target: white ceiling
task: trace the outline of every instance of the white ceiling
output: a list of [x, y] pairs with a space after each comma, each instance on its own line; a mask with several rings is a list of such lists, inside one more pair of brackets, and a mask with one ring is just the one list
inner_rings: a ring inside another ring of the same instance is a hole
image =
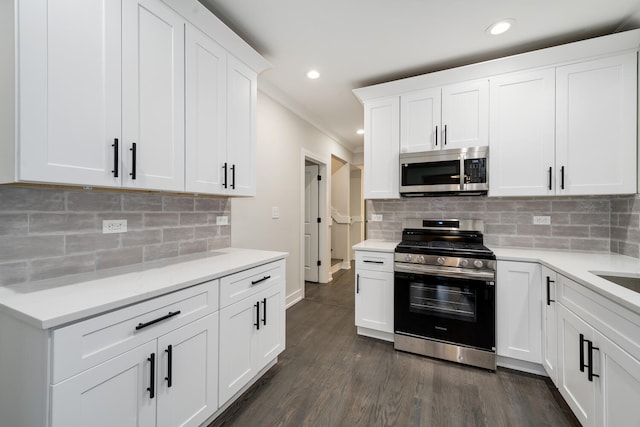
[[[313, 2], [306, 0], [199, 0], [274, 65], [259, 77], [259, 88], [319, 128], [354, 152], [362, 150], [363, 138], [354, 132], [363, 125], [363, 108], [352, 93], [352, 89], [378, 83], [582, 39], [640, 27], [640, 0], [322, 0]], [[488, 26], [503, 18], [515, 19], [515, 26], [502, 36], [490, 36], [484, 31]], [[305, 74], [312, 67], [322, 73], [319, 80], [309, 80]]]

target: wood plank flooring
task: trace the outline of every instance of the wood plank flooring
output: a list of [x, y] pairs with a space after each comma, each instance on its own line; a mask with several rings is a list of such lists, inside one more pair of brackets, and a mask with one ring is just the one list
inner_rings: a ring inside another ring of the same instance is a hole
[[498, 368], [496, 373], [406, 353], [395, 351], [392, 344], [356, 335], [354, 323], [354, 268], [337, 272], [331, 284], [306, 283], [306, 299], [287, 310], [287, 348], [273, 368], [209, 426], [435, 426], [580, 426], [549, 380], [541, 377]]

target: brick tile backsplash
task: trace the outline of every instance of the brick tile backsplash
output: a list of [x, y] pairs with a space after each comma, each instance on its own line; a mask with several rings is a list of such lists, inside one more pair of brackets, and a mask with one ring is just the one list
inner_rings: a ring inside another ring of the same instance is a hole
[[[227, 198], [186, 195], [169, 195], [154, 193], [139, 193], [112, 191], [12, 186], [0, 186], [0, 286], [124, 266], [229, 247], [231, 243], [230, 225], [216, 226], [216, 218], [221, 215], [230, 216], [231, 204]], [[102, 220], [127, 219], [127, 233], [115, 234], [102, 234]]]
[[[613, 252], [640, 258], [640, 197], [632, 196], [555, 197], [535, 198], [492, 198], [484, 196], [470, 198], [466, 197], [446, 197], [392, 200], [367, 200], [367, 238], [401, 240], [402, 220], [410, 218], [441, 218], [482, 219], [485, 223], [485, 243], [494, 246], [599, 252]], [[550, 216], [552, 225], [533, 225], [533, 216]], [[371, 214], [383, 214], [383, 222], [371, 222]]]

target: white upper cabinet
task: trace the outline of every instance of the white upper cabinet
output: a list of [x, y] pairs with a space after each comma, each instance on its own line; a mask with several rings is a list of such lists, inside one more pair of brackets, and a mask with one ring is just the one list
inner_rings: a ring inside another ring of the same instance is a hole
[[442, 144], [442, 138], [440, 134], [442, 129], [441, 122], [441, 88], [435, 88], [413, 92], [401, 96], [401, 129], [400, 136], [401, 146], [400, 151], [404, 153], [437, 150], [441, 148]]
[[554, 186], [555, 154], [555, 72], [553, 68], [539, 71], [509, 74], [490, 79], [490, 86], [490, 176], [489, 183], [491, 196], [530, 196], [555, 194]]
[[233, 195], [251, 196], [255, 195], [256, 180], [255, 175], [256, 139], [257, 75], [251, 69], [235, 58], [230, 56], [228, 69], [227, 122], [227, 186], [228, 194]]
[[20, 1], [17, 27], [18, 52], [18, 114], [19, 156], [14, 180], [119, 187], [122, 174], [118, 169], [118, 143], [121, 137], [120, 107], [121, 103], [121, 33], [120, 29], [121, 9], [120, 2], [105, 0], [73, 0], [51, 1]]
[[122, 107], [123, 127], [123, 186], [131, 188], [184, 191], [184, 21], [178, 14], [158, 0], [123, 1], [122, 33], [123, 37], [123, 103]]
[[487, 79], [472, 81], [449, 85], [442, 88], [442, 123], [443, 141], [442, 148], [462, 148], [488, 145], [489, 88]]
[[225, 50], [205, 34], [188, 25], [186, 31], [186, 158], [187, 164], [185, 186], [187, 191], [202, 193], [223, 193], [224, 173], [222, 166], [226, 158], [226, 86], [227, 54]]
[[556, 106], [557, 113], [556, 130], [556, 163], [559, 169], [556, 176], [561, 184], [556, 186], [558, 194], [567, 195], [598, 194], [627, 194], [636, 192], [637, 133], [637, 51], [626, 54], [559, 67], [556, 72], [557, 91]]
[[454, 84], [436, 88], [412, 92], [401, 96], [400, 120], [401, 124], [401, 152], [415, 152], [454, 148], [462, 148], [476, 146], [486, 146], [488, 142], [488, 123], [489, 111], [488, 80], [484, 79]]
[[0, 25], [10, 29], [0, 43], [3, 58], [0, 87], [5, 95], [0, 100], [4, 114], [1, 119], [7, 135], [0, 146], [0, 182], [28, 182], [233, 195], [255, 195], [255, 143], [257, 75], [270, 64], [195, 0], [133, 0], [125, 2], [102, 0], [15, 0], [3, 3]]
[[388, 199], [399, 198], [399, 140], [400, 136], [399, 121], [399, 97], [390, 97], [365, 103], [365, 117], [364, 160], [365, 164], [364, 173], [364, 199]]

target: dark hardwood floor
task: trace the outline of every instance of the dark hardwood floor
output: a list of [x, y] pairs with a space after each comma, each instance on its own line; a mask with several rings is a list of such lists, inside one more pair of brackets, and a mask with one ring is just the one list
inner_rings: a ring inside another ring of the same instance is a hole
[[392, 344], [356, 335], [354, 323], [354, 268], [338, 272], [330, 284], [306, 283], [306, 299], [287, 310], [287, 348], [273, 368], [209, 426], [469, 426], [580, 426], [549, 380], [541, 377], [499, 368], [495, 373], [411, 354], [395, 351]]

